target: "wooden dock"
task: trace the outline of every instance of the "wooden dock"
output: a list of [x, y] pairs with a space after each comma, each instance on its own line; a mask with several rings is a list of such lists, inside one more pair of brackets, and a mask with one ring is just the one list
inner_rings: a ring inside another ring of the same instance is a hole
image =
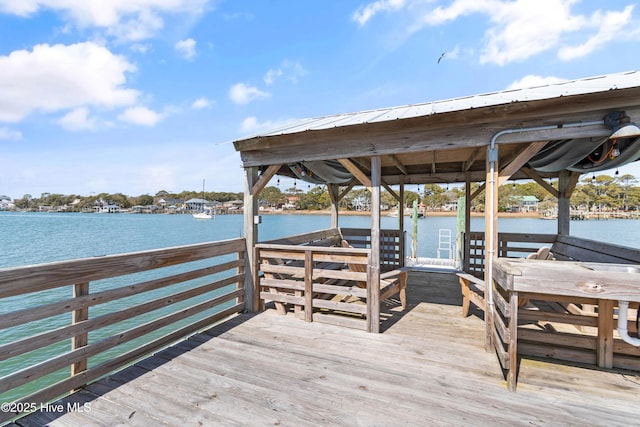
[[521, 359], [517, 393], [509, 392], [495, 354], [485, 352], [483, 313], [476, 311], [468, 318], [461, 317], [461, 299], [455, 274], [413, 273], [409, 277], [407, 310], [402, 313], [396, 300], [383, 302], [383, 333], [375, 334], [323, 324], [301, 322], [292, 315], [280, 316], [273, 309], [256, 315], [243, 314], [196, 335], [95, 383], [51, 406], [52, 411], [39, 411], [15, 422], [18, 426], [197, 425], [269, 425], [292, 426], [315, 425], [360, 425], [364, 426], [433, 425], [588, 425], [627, 426], [637, 422], [637, 404], [640, 393], [640, 376], [618, 371], [608, 371], [529, 359]]

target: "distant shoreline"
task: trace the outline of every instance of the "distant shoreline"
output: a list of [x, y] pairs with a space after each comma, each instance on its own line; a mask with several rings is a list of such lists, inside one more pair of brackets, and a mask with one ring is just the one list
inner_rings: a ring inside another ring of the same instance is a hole
[[[259, 215], [331, 215], [331, 210], [282, 210], [280, 211], [260, 211]], [[499, 212], [498, 217], [525, 218], [539, 218], [543, 216], [538, 212], [511, 213], [503, 212]], [[457, 211], [438, 211], [436, 212], [427, 212], [423, 215], [426, 217], [457, 217]], [[368, 211], [346, 211], [340, 210], [338, 215], [349, 216], [368, 216], [372, 213]], [[483, 212], [472, 212], [471, 217], [482, 217], [486, 214]], [[395, 211], [386, 211], [381, 213], [382, 216], [391, 216], [395, 215]], [[405, 212], [405, 217], [411, 217], [411, 212]]]

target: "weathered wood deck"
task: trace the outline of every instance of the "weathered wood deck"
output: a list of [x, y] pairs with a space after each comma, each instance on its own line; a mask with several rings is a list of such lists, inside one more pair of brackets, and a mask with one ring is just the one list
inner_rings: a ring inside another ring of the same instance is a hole
[[[38, 412], [16, 422], [19, 426], [188, 425], [421, 425], [631, 425], [637, 421], [640, 379], [637, 375], [583, 368], [557, 363], [525, 359], [521, 361], [517, 393], [509, 393], [495, 354], [484, 352], [484, 327], [479, 311], [464, 319], [461, 315], [461, 297], [455, 275], [412, 272], [409, 279], [407, 312], [399, 312], [399, 303], [385, 301], [382, 312], [387, 315], [380, 335], [323, 324], [301, 322], [292, 316], [278, 316], [273, 309], [257, 315], [241, 315], [197, 335], [96, 383], [62, 401], [63, 412]], [[69, 401], [91, 411], [67, 410]]]

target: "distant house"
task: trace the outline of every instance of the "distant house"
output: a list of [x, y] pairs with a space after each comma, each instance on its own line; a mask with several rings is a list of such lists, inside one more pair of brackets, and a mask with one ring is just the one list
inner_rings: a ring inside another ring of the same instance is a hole
[[15, 208], [15, 205], [9, 197], [7, 196], [2, 195], [1, 197], [0, 195], [0, 210], [11, 210]]
[[188, 211], [203, 211], [209, 203], [207, 200], [198, 198], [193, 198], [186, 201], [185, 202], [185, 209]]
[[121, 212], [121, 208], [119, 205], [111, 204], [104, 204], [106, 205], [96, 207], [95, 213], [119, 213]]
[[514, 210], [518, 212], [538, 212], [538, 206], [539, 200], [534, 196], [517, 196], [512, 198], [518, 203], [516, 207], [512, 206], [512, 211]]
[[295, 209], [300, 198], [298, 195], [289, 195], [285, 198], [287, 198], [287, 202], [283, 205], [283, 209]]
[[234, 200], [230, 201], [224, 202], [223, 207], [226, 211], [231, 212], [238, 211], [242, 209], [244, 204], [242, 200]]
[[175, 210], [182, 206], [186, 202], [182, 199], [174, 198], [161, 198], [157, 200], [156, 205], [160, 206], [163, 209]]

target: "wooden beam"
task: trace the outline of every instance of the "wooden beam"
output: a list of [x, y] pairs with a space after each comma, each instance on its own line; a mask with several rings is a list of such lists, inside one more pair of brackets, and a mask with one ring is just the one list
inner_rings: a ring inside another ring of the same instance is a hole
[[404, 176], [401, 176], [400, 179], [399, 196], [399, 200], [398, 225], [400, 233], [400, 256], [401, 266], [404, 267], [405, 265], [405, 240], [404, 223], [405, 219], [404, 217], [405, 199], [405, 195]]
[[570, 200], [571, 195], [575, 189], [578, 181], [581, 175], [580, 173], [566, 170], [562, 170], [558, 180], [558, 211], [557, 226], [558, 234], [563, 234], [570, 235], [570, 213], [571, 209]]
[[[85, 306], [72, 312], [72, 324], [77, 324], [89, 319], [89, 308]], [[77, 350], [88, 345], [88, 332], [86, 332], [73, 337], [71, 341], [72, 343], [72, 350]], [[71, 376], [75, 376], [87, 370], [88, 366], [86, 357], [71, 365]], [[89, 282], [74, 284], [73, 297], [78, 298], [89, 294]]]
[[381, 173], [381, 158], [376, 156], [371, 158], [371, 243], [370, 241], [371, 250], [369, 260], [367, 279], [367, 304], [368, 308], [367, 319], [367, 329], [373, 333], [380, 333], [380, 226], [380, 195]]
[[485, 190], [486, 186], [486, 182], [485, 181], [472, 195], [471, 193], [469, 201], [471, 201], [477, 197], [481, 192]]
[[[498, 183], [499, 155], [495, 155], [495, 162], [492, 169], [489, 160], [491, 157], [491, 148], [487, 146], [486, 167], [486, 178], [485, 182], [487, 189], [485, 193], [485, 240], [484, 279], [487, 289], [494, 286], [490, 277], [490, 267], [494, 261], [498, 256], [497, 247], [498, 249], [498, 195], [499, 187]], [[493, 311], [493, 307], [489, 305], [489, 298], [485, 298], [485, 347], [487, 351], [493, 350], [494, 315]], [[496, 145], [495, 150], [499, 150]]]
[[349, 192], [355, 186], [356, 182], [354, 181], [352, 181], [346, 186], [338, 196], [338, 202], [342, 200]]
[[399, 195], [387, 184], [383, 181], [381, 181], [382, 186], [398, 201], [400, 202], [401, 200]]
[[277, 172], [281, 167], [283, 165], [270, 165], [262, 174], [258, 179], [251, 189], [251, 193], [254, 197], [259, 195], [260, 193], [266, 186], [270, 180]]
[[392, 154], [388, 156], [397, 168], [401, 171], [404, 176], [409, 175], [408, 170], [407, 170], [405, 165], [398, 159], [396, 155]]
[[[444, 113], [433, 116], [365, 124], [347, 127], [339, 126], [326, 129], [263, 137], [233, 142], [240, 154], [244, 166], [297, 162], [303, 157], [306, 161], [389, 155], [485, 146], [499, 129], [547, 125], [551, 122], [564, 123], [600, 121], [610, 108], [623, 108], [632, 118], [636, 113], [635, 107], [626, 107], [622, 99], [610, 99], [609, 105], [600, 111], [593, 110], [585, 111], [585, 104], [575, 102], [575, 97], [572, 105], [563, 105], [565, 114], [560, 115], [556, 105], [548, 111], [549, 117], [539, 110], [531, 111], [531, 103], [522, 103], [529, 111], [522, 111], [527, 117], [524, 122], [515, 112], [521, 105], [501, 106], [503, 112], [508, 111], [509, 115], [496, 114], [488, 124], [487, 115], [492, 108], [478, 108], [476, 112], [467, 110], [450, 114], [450, 118], [457, 123], [450, 122]], [[556, 127], [534, 131], [508, 134], [502, 137], [499, 144], [524, 143], [535, 141], [609, 136], [611, 130], [600, 124], [578, 127]], [[481, 111], [483, 116], [474, 123], [470, 117]], [[637, 105], [637, 97], [633, 100], [628, 97], [627, 102]], [[582, 110], [569, 113], [570, 109], [577, 109], [578, 104]], [[454, 133], [448, 123], [458, 126]], [[622, 97], [623, 90], [614, 91]]]
[[328, 184], [327, 189], [331, 202], [331, 228], [338, 228], [339, 218], [339, 184]]
[[529, 144], [523, 149], [499, 172], [498, 185], [502, 185], [514, 174], [519, 170], [550, 141], [538, 141]]
[[247, 312], [255, 312], [259, 310], [259, 289], [258, 282], [253, 280], [258, 277], [258, 266], [254, 259], [255, 255], [254, 251], [255, 245], [258, 240], [258, 228], [255, 219], [258, 213], [258, 208], [257, 197], [252, 194], [252, 190], [258, 178], [257, 177], [258, 167], [245, 168], [244, 216], [244, 236], [246, 240], [247, 249], [245, 253], [245, 282], [246, 308]]
[[480, 156], [484, 150], [482, 147], [479, 147], [474, 150], [469, 158], [463, 163], [463, 167], [461, 172], [465, 172], [469, 171], [469, 170], [473, 164]]
[[[463, 267], [464, 271], [469, 271], [470, 263], [470, 233], [471, 211], [471, 203], [472, 199], [471, 195], [470, 186], [471, 182], [468, 176], [465, 183], [465, 223], [464, 227], [463, 258]], [[469, 174], [467, 172], [467, 177]]]
[[435, 159], [436, 155], [436, 151], [432, 151], [431, 153], [432, 157], [431, 164], [431, 173], [434, 175], [436, 175], [437, 170], [436, 165], [436, 161]]
[[540, 185], [547, 191], [555, 197], [558, 198], [560, 197], [560, 194], [557, 189], [556, 189], [548, 183], [536, 172], [534, 170], [527, 167], [522, 167], [521, 170], [528, 176]]
[[371, 190], [372, 186], [371, 180], [369, 178], [358, 166], [348, 159], [338, 159], [339, 162], [364, 186]]

